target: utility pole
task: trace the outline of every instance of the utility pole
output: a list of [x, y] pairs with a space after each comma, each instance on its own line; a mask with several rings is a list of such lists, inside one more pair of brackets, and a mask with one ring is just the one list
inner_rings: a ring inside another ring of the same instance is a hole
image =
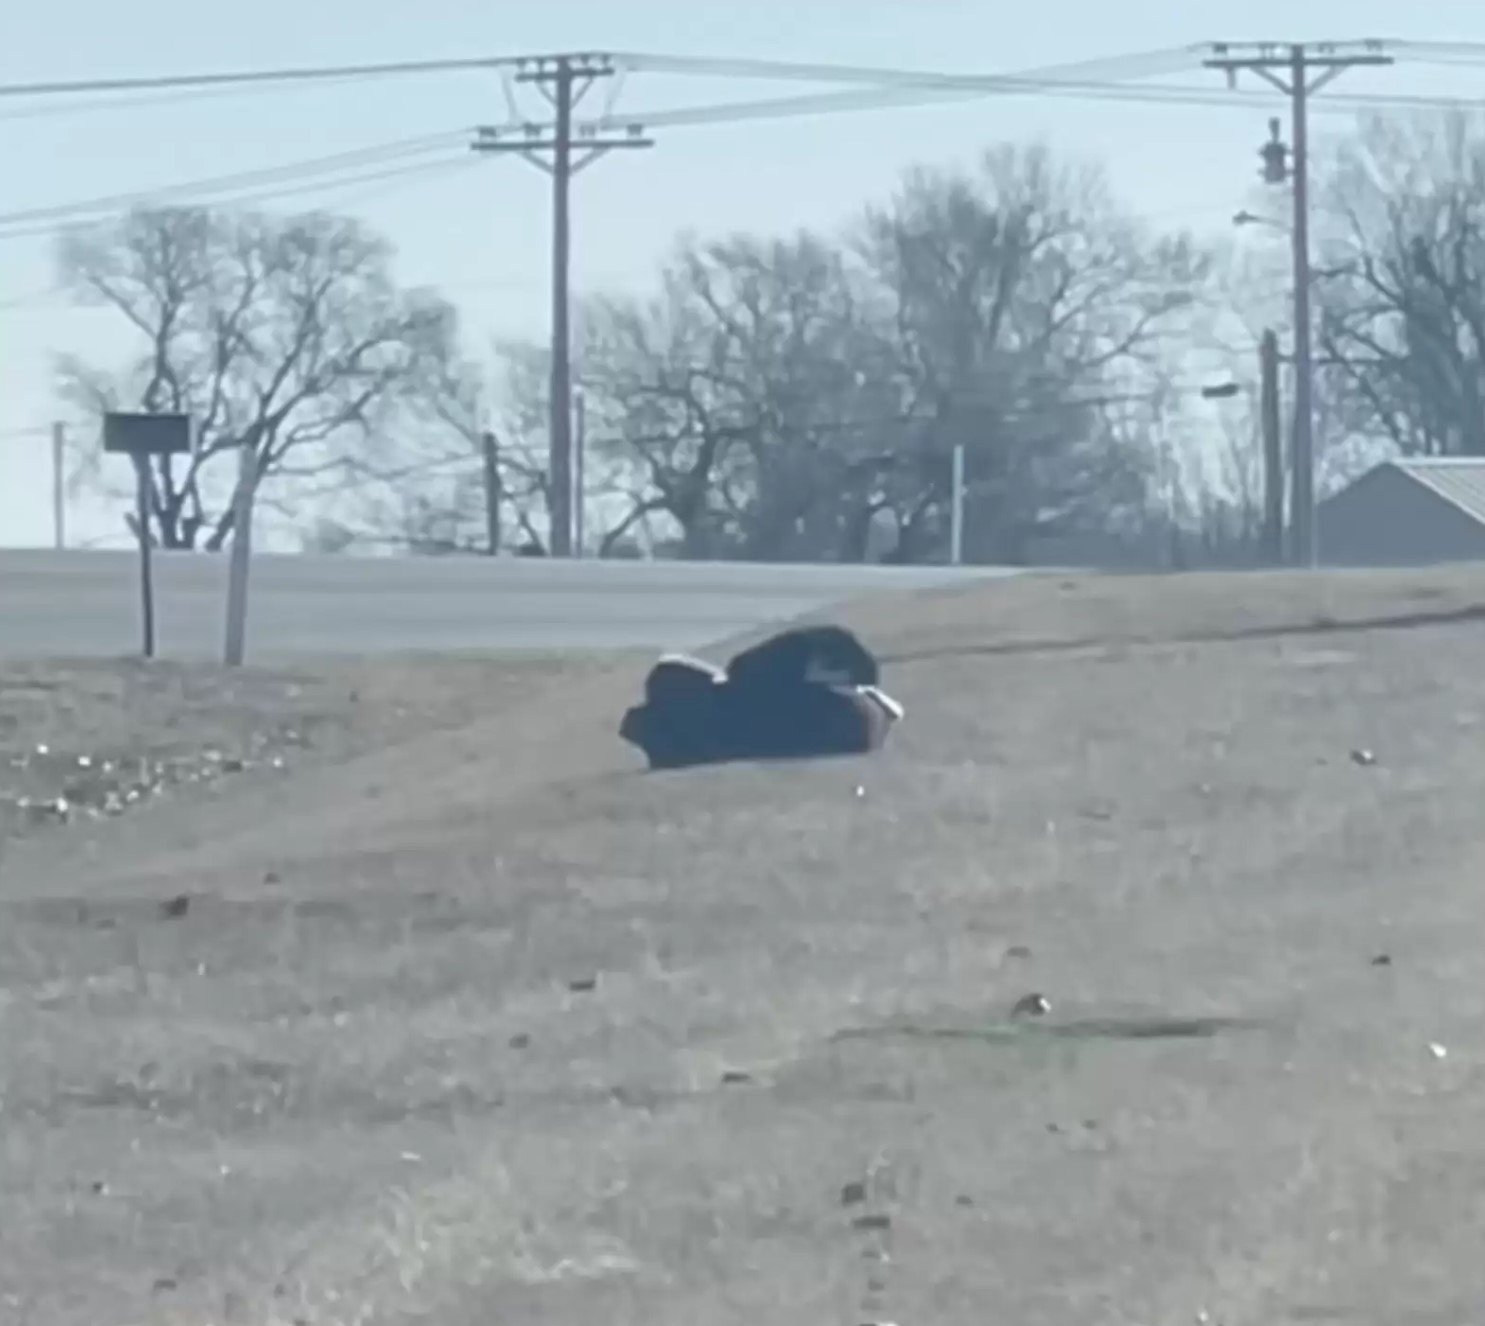
[[1357, 67], [1390, 65], [1394, 61], [1378, 41], [1284, 45], [1277, 43], [1223, 43], [1215, 45], [1204, 66], [1223, 70], [1234, 87], [1240, 70], [1257, 73], [1291, 100], [1291, 143], [1288, 150], [1278, 137], [1277, 121], [1271, 123], [1272, 137], [1260, 151], [1265, 181], [1274, 185], [1292, 181], [1293, 210], [1294, 358], [1296, 368], [1293, 435], [1294, 507], [1291, 516], [1296, 564], [1311, 568], [1319, 563], [1315, 531], [1315, 468], [1313, 426], [1312, 275], [1310, 269], [1308, 99], [1344, 72]]
[[482, 464], [486, 525], [486, 551], [489, 556], [496, 556], [499, 552], [501, 536], [501, 504], [503, 495], [498, 462], [498, 442], [494, 432], [486, 430], [481, 435]]
[[1279, 391], [1279, 351], [1277, 333], [1272, 329], [1265, 329], [1260, 340], [1260, 415], [1262, 442], [1264, 511], [1263, 526], [1263, 555], [1266, 563], [1273, 566], [1282, 565], [1285, 559], [1284, 522], [1284, 473]]
[[62, 551], [66, 546], [66, 502], [65, 479], [65, 454], [66, 440], [65, 425], [59, 421], [52, 426], [51, 443], [53, 519], [55, 550]]
[[573, 546], [573, 411], [569, 331], [571, 246], [570, 191], [572, 176], [612, 150], [652, 147], [639, 125], [629, 125], [623, 134], [602, 135], [592, 126], [581, 126], [574, 132], [573, 111], [598, 79], [614, 76], [616, 69], [612, 58], [595, 53], [538, 58], [518, 64], [515, 81], [535, 84], [554, 109], [554, 120], [550, 132], [530, 123], [517, 131], [478, 127], [472, 147], [475, 152], [519, 154], [550, 175], [552, 180], [551, 333], [548, 476], [551, 525], [548, 543], [551, 556], [570, 557]]

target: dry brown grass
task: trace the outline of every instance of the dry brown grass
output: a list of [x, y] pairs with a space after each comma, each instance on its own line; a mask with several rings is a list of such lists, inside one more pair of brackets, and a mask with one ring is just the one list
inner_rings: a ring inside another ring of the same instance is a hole
[[[638, 663], [526, 693], [496, 717], [338, 754], [214, 798], [185, 790], [136, 815], [14, 842], [0, 881], [0, 1319], [38, 1326], [192, 1323], [850, 1324], [862, 1318], [868, 1239], [890, 1245], [879, 1311], [906, 1326], [1123, 1324], [1464, 1323], [1484, 1305], [1485, 974], [1480, 807], [1485, 796], [1485, 572], [1416, 575], [1029, 580], [852, 609], [909, 713], [887, 753], [867, 760], [643, 776], [611, 730], [643, 671]], [[1009, 1007], [1031, 989], [1053, 1001], [1045, 1020], [1012, 1023]], [[886, 1234], [851, 1230], [861, 1212], [891, 1216]], [[174, 920], [158, 904], [183, 893], [194, 901]]]
[[328, 660], [310, 669], [225, 669], [208, 665], [137, 659], [0, 659], [0, 861], [6, 841], [88, 819], [119, 815], [198, 784], [211, 793], [239, 790], [244, 775], [278, 777], [288, 770], [342, 762], [354, 753], [377, 750], [413, 735], [461, 726], [509, 708], [553, 681], [602, 670], [628, 655], [595, 652], [387, 656], [368, 661]]

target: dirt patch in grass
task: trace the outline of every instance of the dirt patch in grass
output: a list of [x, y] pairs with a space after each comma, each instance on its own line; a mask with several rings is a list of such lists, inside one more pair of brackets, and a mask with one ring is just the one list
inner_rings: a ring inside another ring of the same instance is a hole
[[1485, 1185], [1485, 955], [1479, 808], [1485, 798], [1485, 627], [1472, 618], [1485, 578], [1474, 570], [1432, 576], [1038, 579], [852, 607], [908, 714], [885, 754], [870, 759], [647, 776], [612, 734], [642, 662], [519, 693], [505, 708], [233, 791], [18, 844], [0, 880], [0, 1316], [41, 1326], [154, 1323], [720, 1326], [755, 1321], [1270, 1326], [1286, 1321], [1457, 1323], [1485, 1302], [1479, 1195]]
[[281, 775], [292, 768], [330, 764], [416, 736], [491, 717], [548, 686], [611, 666], [623, 656], [593, 653], [389, 657], [357, 662], [334, 660], [297, 669], [225, 668], [160, 660], [0, 660], [0, 842], [70, 823], [115, 816], [193, 788], [215, 796], [247, 774]]

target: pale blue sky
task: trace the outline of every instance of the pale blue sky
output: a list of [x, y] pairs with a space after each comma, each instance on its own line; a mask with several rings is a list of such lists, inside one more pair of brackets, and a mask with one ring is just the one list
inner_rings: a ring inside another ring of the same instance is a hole
[[[1046, 0], [1019, 6], [976, 0], [759, 0], [729, 5], [677, 0], [549, 0], [545, 5], [436, 0], [378, 6], [374, 0], [265, 0], [229, 10], [185, 0], [55, 0], [0, 5], [0, 83], [567, 50], [611, 50], [902, 66], [970, 73], [997, 73], [1212, 40], [1317, 40], [1371, 37], [1485, 41], [1485, 6], [1478, 0], [1432, 0], [1409, 7], [1373, 0], [1251, 0], [1241, 12], [1167, 0]], [[642, 281], [679, 230], [780, 229], [845, 221], [913, 161], [966, 162], [988, 141], [1044, 136], [1063, 150], [1103, 158], [1127, 199], [1165, 223], [1220, 231], [1250, 196], [1267, 111], [1004, 97], [816, 119], [663, 130], [653, 151], [613, 156], [583, 175], [576, 194], [575, 276], [579, 287]], [[505, 117], [501, 86], [493, 76], [464, 74], [229, 96], [85, 114], [35, 114], [45, 103], [0, 102], [1, 213], [288, 162]], [[271, 206], [343, 206], [364, 216], [396, 241], [405, 280], [438, 283], [461, 305], [475, 346], [495, 332], [544, 336], [546, 324], [547, 183], [517, 159], [487, 159], [453, 174], [302, 195]], [[123, 343], [107, 315], [70, 311], [45, 294], [52, 278], [46, 239], [0, 237], [0, 544], [47, 544], [51, 538], [45, 437], [15, 435], [52, 420], [48, 357], [60, 348], [113, 359]], [[809, 86], [740, 83], [647, 74], [626, 80], [619, 104], [624, 110], [809, 92]], [[1485, 95], [1485, 71], [1406, 65], [1348, 75], [1336, 89]], [[1220, 83], [1219, 75], [1194, 69], [1179, 81]]]

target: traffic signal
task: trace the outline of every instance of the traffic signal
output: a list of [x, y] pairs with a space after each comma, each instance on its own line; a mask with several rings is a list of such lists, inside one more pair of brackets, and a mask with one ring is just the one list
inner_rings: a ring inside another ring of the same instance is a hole
[[1263, 163], [1262, 176], [1267, 184], [1284, 184], [1289, 178], [1288, 160], [1289, 148], [1280, 138], [1281, 124], [1278, 118], [1269, 120], [1270, 138], [1258, 151]]

